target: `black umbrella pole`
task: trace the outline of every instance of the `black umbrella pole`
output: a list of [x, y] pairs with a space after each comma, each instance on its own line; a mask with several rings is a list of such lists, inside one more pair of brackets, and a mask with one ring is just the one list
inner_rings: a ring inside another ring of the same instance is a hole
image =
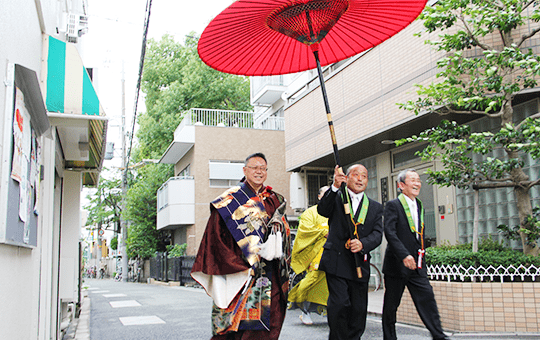
[[[313, 52], [314, 54], [317, 66], [318, 74], [324, 101], [330, 133], [333, 145], [334, 155], [335, 160], [336, 164], [341, 168], [337, 143], [332, 117], [327, 96], [323, 74], [318, 55], [318, 51], [314, 50]], [[341, 189], [344, 194], [345, 198], [344, 207], [346, 218], [349, 222], [350, 240], [357, 238], [354, 234], [355, 228], [354, 224], [352, 222], [351, 213], [349, 207], [349, 196], [346, 190], [346, 184], [343, 182], [341, 186]], [[362, 278], [362, 274], [361, 265], [362, 261], [361, 257], [359, 253], [354, 253], [355, 262], [357, 273], [358, 278]]]
[[327, 96], [324, 80], [323, 74], [318, 55], [318, 51], [313, 51], [315, 58], [317, 66], [318, 74], [324, 101], [329, 128], [333, 146], [334, 156], [336, 164], [341, 167], [341, 165], [335, 132], [331, 113]]

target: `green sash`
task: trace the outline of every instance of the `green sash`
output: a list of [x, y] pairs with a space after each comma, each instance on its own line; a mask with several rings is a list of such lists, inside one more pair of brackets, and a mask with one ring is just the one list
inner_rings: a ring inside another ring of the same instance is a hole
[[416, 226], [411, 213], [409, 206], [407, 202], [404, 194], [399, 194], [398, 198], [402, 205], [405, 211], [411, 231], [422, 236], [423, 236], [424, 224], [424, 210], [422, 202], [417, 198], [416, 199], [416, 200], [420, 206], [420, 231], [416, 231]]
[[[357, 230], [357, 226], [360, 225], [364, 224], [367, 215], [369, 204], [369, 200], [367, 196], [364, 191], [361, 208], [359, 214], [354, 214], [359, 216], [355, 216], [354, 217], [352, 213], [350, 215], [353, 222], [355, 226], [355, 231], [354, 233], [357, 238], [359, 237]], [[352, 205], [351, 201], [349, 196], [348, 189], [346, 189], [346, 198], [349, 205], [349, 210], [352, 212], [354, 211]], [[354, 220], [356, 217], [356, 221]]]

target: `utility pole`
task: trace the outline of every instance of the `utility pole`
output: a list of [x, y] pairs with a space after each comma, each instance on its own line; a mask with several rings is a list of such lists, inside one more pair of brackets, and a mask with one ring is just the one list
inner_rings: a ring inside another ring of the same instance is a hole
[[[126, 131], [125, 124], [126, 126], [125, 107], [125, 80], [123, 66], [122, 67], [122, 77], [121, 81], [122, 87], [122, 113], [121, 117], [122, 123], [122, 168], [123, 166], [122, 175], [122, 213], [124, 213], [126, 208], [127, 196], [127, 165], [126, 150]], [[127, 238], [127, 223], [124, 217], [120, 216], [121, 224], [121, 243], [120, 243], [122, 251], [121, 267], [122, 269], [122, 281], [127, 282], [128, 271], [128, 267]]]

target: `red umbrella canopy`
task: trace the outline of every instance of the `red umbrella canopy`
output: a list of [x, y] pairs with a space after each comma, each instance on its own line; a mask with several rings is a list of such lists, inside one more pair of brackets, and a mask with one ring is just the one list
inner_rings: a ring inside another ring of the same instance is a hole
[[416, 19], [426, 4], [426, 0], [237, 0], [212, 20], [199, 39], [198, 50], [201, 59], [208, 65], [215, 69], [227, 73], [250, 76], [266, 76], [299, 72], [317, 67], [315, 59], [312, 55], [312, 51], [318, 51], [320, 62], [322, 66], [334, 63], [352, 56], [375, 46], [396, 34]]

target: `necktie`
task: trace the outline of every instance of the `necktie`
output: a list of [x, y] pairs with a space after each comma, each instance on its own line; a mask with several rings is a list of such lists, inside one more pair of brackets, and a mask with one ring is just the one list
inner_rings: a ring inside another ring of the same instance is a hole
[[357, 211], [359, 207], [358, 196], [356, 195], [352, 197], [352, 206], [354, 211], [353, 212], [354, 216], [355, 216]]

